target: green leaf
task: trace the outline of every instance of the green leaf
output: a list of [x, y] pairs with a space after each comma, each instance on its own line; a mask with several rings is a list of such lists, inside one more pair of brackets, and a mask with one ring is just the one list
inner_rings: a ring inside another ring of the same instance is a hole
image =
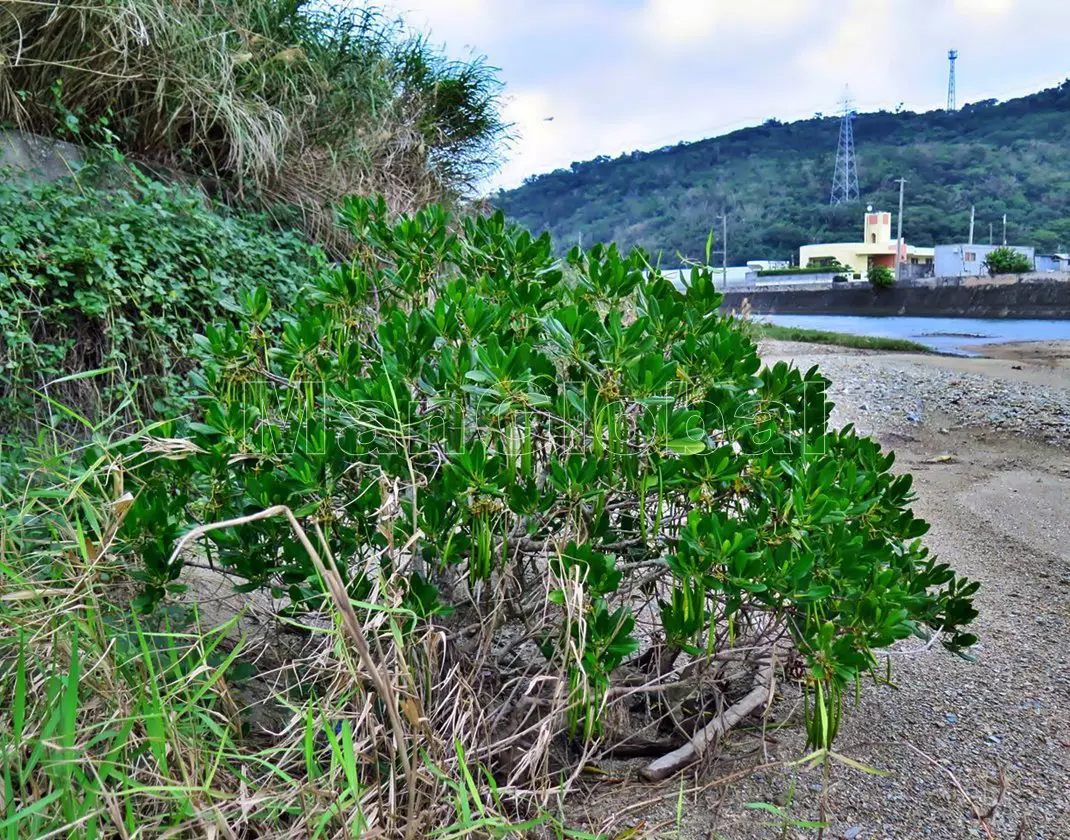
[[706, 448], [706, 444], [702, 441], [696, 441], [685, 438], [681, 438], [670, 441], [667, 445], [670, 450], [678, 454], [687, 455], [694, 455], [703, 452]]

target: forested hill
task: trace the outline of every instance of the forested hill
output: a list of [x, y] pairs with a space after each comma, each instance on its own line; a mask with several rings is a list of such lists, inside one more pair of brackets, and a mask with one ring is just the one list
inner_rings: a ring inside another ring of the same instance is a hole
[[729, 213], [729, 261], [736, 265], [748, 259], [786, 259], [807, 242], [860, 240], [863, 206], [896, 209], [899, 176], [908, 179], [904, 235], [911, 244], [925, 245], [966, 239], [971, 205], [976, 205], [976, 241], [987, 242], [990, 221], [1001, 238], [1003, 213], [1008, 214], [1008, 237], [1013, 243], [1034, 244], [1041, 253], [1070, 248], [1070, 80], [1055, 88], [1002, 103], [991, 100], [968, 105], [953, 113], [882, 112], [859, 114], [855, 129], [861, 201], [857, 206], [828, 206], [840, 120], [832, 116], [789, 123], [774, 121], [712, 139], [574, 164], [571, 168], [529, 178], [522, 187], [496, 194], [491, 201], [516, 220], [538, 231], [549, 229], [562, 250], [581, 241], [615, 240], [625, 246], [640, 245], [662, 256], [662, 266], [675, 266], [678, 253], [691, 258], [701, 257], [711, 228], [719, 241], [721, 211]]

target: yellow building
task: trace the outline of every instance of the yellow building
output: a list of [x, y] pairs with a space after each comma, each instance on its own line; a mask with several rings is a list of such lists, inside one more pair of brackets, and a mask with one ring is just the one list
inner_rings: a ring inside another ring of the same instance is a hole
[[[892, 229], [892, 213], [867, 210], [864, 220], [864, 241], [852, 243], [828, 243], [803, 246], [800, 250], [799, 259], [800, 267], [808, 267], [826, 262], [834, 261], [851, 269], [857, 278], [864, 278], [870, 267], [880, 264], [894, 270], [896, 245]], [[900, 260], [906, 264], [931, 265], [934, 259], [934, 249], [907, 245], [904, 241]]]

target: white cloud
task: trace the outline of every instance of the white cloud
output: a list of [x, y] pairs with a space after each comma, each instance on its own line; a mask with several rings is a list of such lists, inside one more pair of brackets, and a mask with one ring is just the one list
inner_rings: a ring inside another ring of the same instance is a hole
[[663, 49], [674, 49], [734, 37], [750, 40], [785, 31], [802, 20], [811, 9], [813, 0], [648, 0], [635, 19], [636, 27], [648, 41]]
[[[480, 54], [490, 52], [494, 45], [514, 41], [549, 37], [552, 33], [577, 27], [591, 28], [596, 20], [603, 30], [609, 29], [596, 3], [589, 2], [575, 3], [564, 0], [381, 0], [388, 12], [402, 17], [410, 28], [429, 33], [432, 43], [445, 43], [450, 54], [456, 56], [473, 47]], [[503, 64], [509, 56], [497, 55], [494, 63]]]
[[891, 0], [856, 0], [836, 16], [834, 25], [814, 39], [797, 54], [795, 65], [800, 74], [793, 76], [794, 84], [803, 89], [824, 90], [831, 94], [847, 83], [855, 96], [893, 96], [896, 83], [896, 62], [901, 61], [907, 48], [896, 48], [900, 44], [908, 44], [899, 36], [907, 34], [905, 19], [893, 7]]
[[630, 113], [619, 119], [594, 118], [580, 101], [544, 88], [517, 89], [508, 96], [504, 111], [506, 119], [514, 125], [515, 139], [507, 162], [494, 179], [494, 184], [508, 187], [517, 185], [528, 175], [566, 166], [574, 161], [588, 159], [602, 154], [613, 155], [634, 148], [632, 144], [643, 128], [641, 114]]
[[389, 12], [401, 16], [410, 28], [430, 34], [432, 42], [448, 44], [453, 54], [461, 53], [463, 49], [492, 42], [503, 34], [502, 24], [507, 21], [502, 13], [502, 4], [493, 0], [386, 0], [384, 8]]
[[704, 0], [650, 0], [641, 12], [637, 22], [642, 32], [659, 46], [670, 47], [708, 39], [715, 30], [722, 17], [715, 4]]
[[954, 7], [956, 13], [967, 15], [976, 19], [977, 16], [999, 18], [1007, 15], [1015, 8], [1015, 0], [955, 0]]
[[506, 119], [512, 124], [515, 137], [509, 160], [495, 180], [505, 184], [515, 184], [522, 180], [525, 175], [556, 166], [573, 138], [564, 138], [561, 129], [575, 119], [575, 115], [567, 113], [564, 108], [555, 108], [552, 95], [546, 89], [518, 90], [508, 97], [504, 110]]

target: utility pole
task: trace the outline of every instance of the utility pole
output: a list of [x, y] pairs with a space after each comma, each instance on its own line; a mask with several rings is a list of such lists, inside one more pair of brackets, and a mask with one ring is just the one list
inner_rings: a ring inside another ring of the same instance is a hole
[[722, 213], [722, 259], [723, 281], [723, 288], [727, 292], [727, 213]]
[[990, 222], [990, 227], [989, 246], [993, 245], [993, 223]]
[[1007, 246], [1007, 214], [1003, 214], [1003, 246]]
[[971, 212], [969, 232], [968, 244], [973, 245], [974, 243], [975, 215], [975, 207], [971, 205]]
[[895, 280], [898, 285], [900, 279], [901, 269], [900, 269], [903, 246], [902, 228], [903, 224], [904, 196], [904, 188], [906, 181], [903, 177], [897, 180], [900, 186], [899, 197], [899, 208], [897, 226], [897, 234], [895, 260]]
[[712, 248], [713, 236], [713, 230], [710, 231], [710, 247], [706, 258], [709, 263], [708, 268], [713, 269], [714, 264], [711, 258], [714, 254], [720, 253], [722, 258], [721, 262], [722, 274], [722, 284], [724, 289], [727, 290], [727, 224], [728, 215], [726, 211], [718, 215], [722, 223], [722, 248]]

